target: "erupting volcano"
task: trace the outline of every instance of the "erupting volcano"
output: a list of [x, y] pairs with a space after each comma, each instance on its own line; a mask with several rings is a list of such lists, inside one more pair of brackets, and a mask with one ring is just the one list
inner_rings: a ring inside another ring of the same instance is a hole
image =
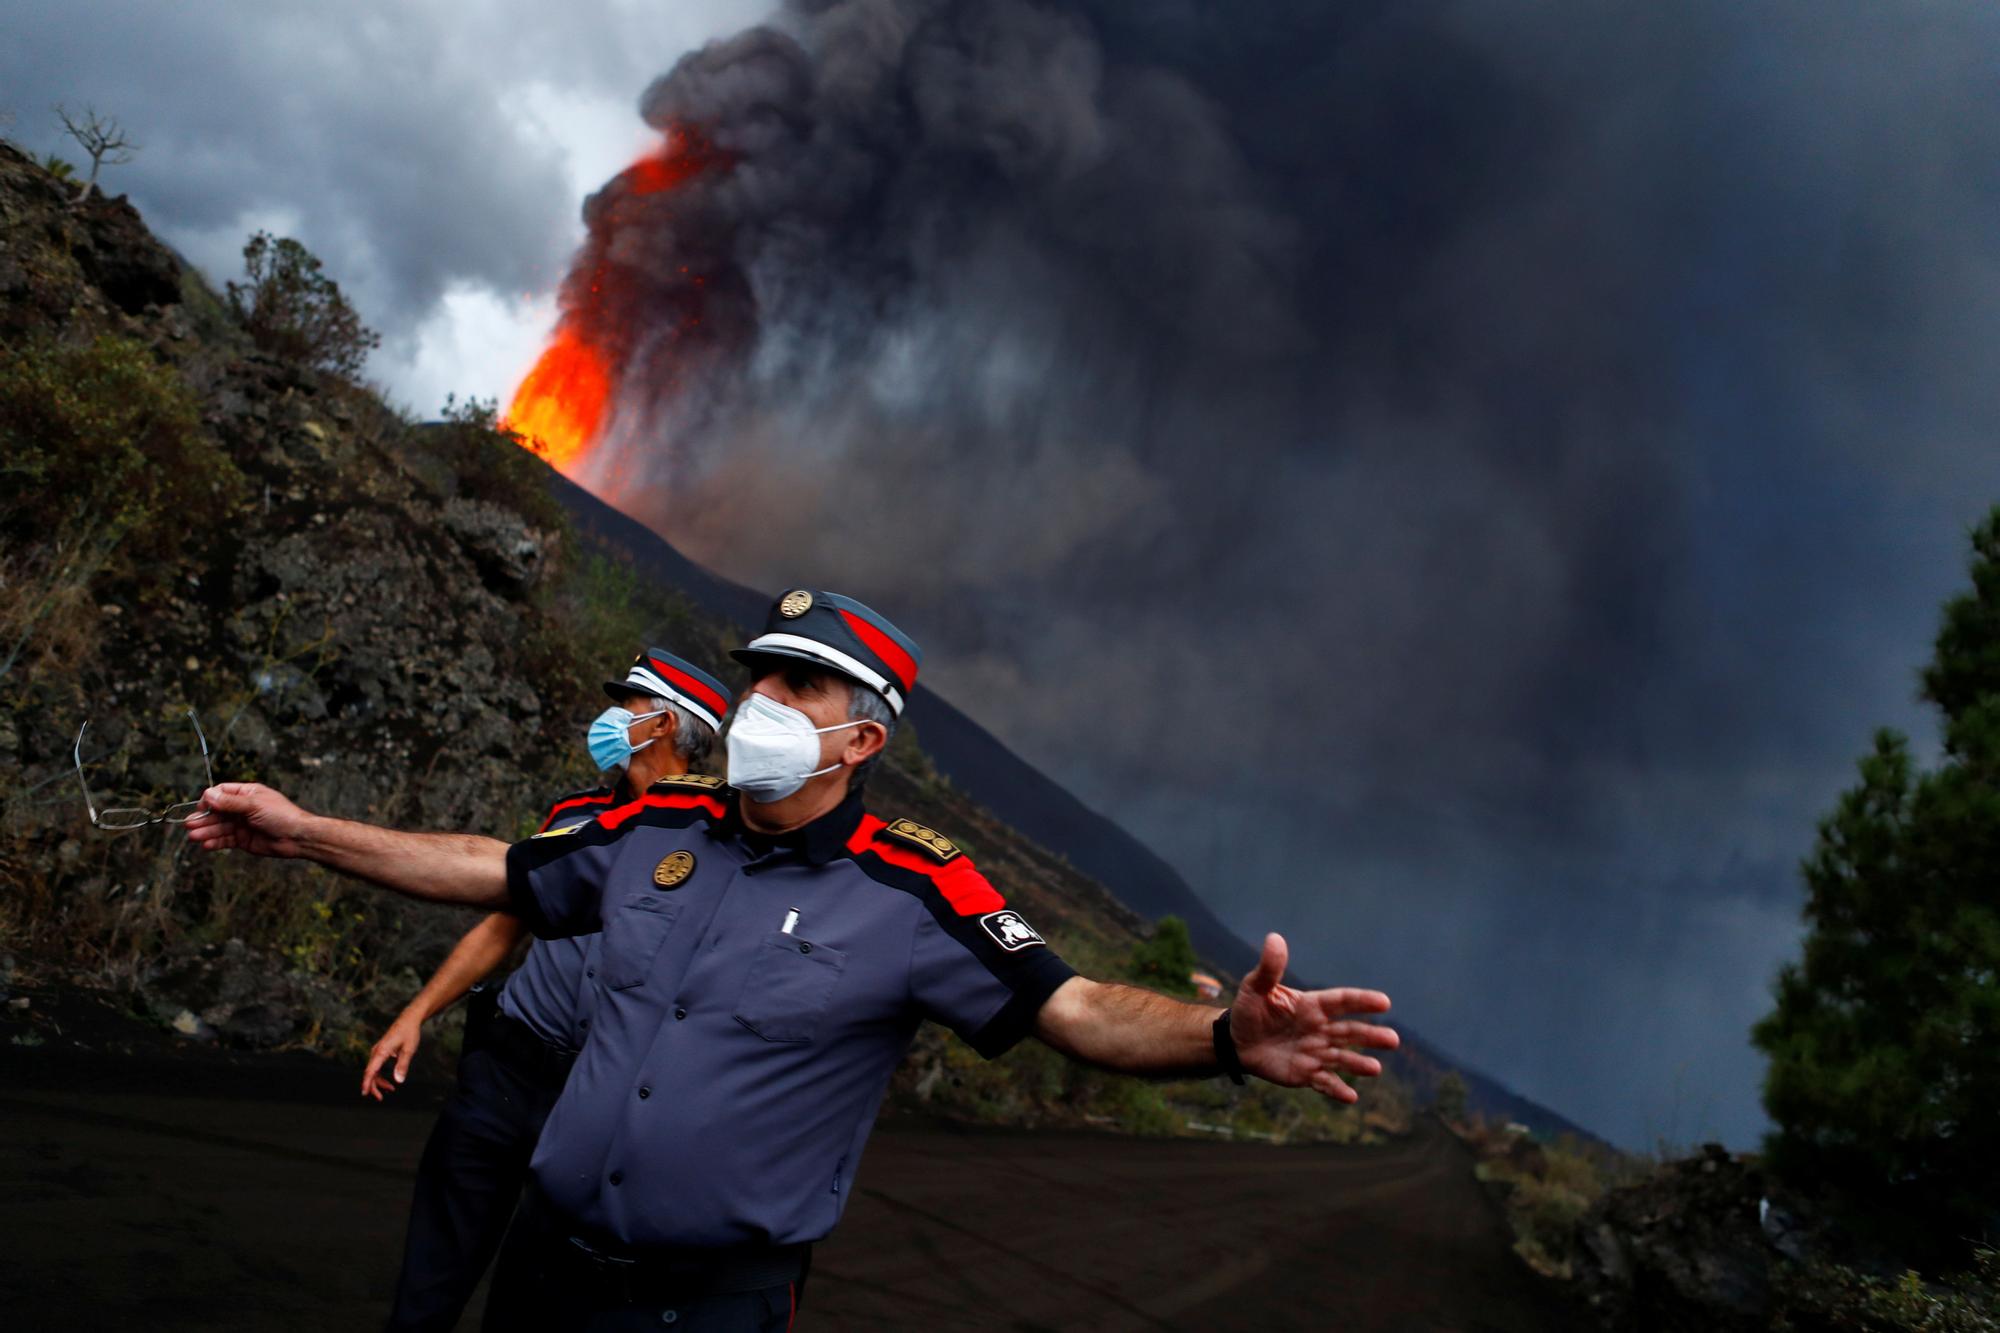
[[[685, 126], [669, 125], [658, 150], [633, 163], [584, 203], [587, 239], [570, 266], [560, 296], [562, 311], [552, 340], [517, 389], [501, 423], [557, 468], [569, 474], [591, 456], [610, 420], [614, 398], [628, 382], [646, 391], [634, 397], [645, 411], [683, 384], [686, 367], [671, 362], [690, 350], [688, 343], [707, 334], [703, 319], [715, 263], [699, 259], [704, 251], [699, 203], [686, 200], [682, 186], [727, 169], [734, 159]], [[622, 234], [665, 242], [667, 253], [630, 244], [614, 248], [613, 238]]]
[[600, 354], [569, 328], [560, 328], [515, 392], [503, 425], [523, 437], [527, 446], [563, 472], [588, 452], [603, 423], [611, 386], [611, 376]]

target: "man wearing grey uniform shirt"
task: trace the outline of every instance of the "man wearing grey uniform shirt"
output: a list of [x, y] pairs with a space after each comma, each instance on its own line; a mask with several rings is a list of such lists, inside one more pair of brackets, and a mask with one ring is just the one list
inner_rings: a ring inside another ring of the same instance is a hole
[[[499, 1245], [527, 1177], [530, 1155], [588, 1031], [600, 937], [591, 935], [535, 941], [484, 1017], [469, 1013], [456, 1085], [427, 1142], [417, 1172], [403, 1256], [387, 1328], [392, 1333], [453, 1328]], [[658, 780], [676, 778], [707, 757], [728, 699], [722, 684], [698, 668], [655, 647], [640, 652], [623, 678], [603, 685], [612, 705], [593, 722], [588, 738], [593, 760], [612, 780], [611, 785], [571, 794], [554, 802], [540, 830], [564, 828], [638, 796]], [[527, 932], [519, 917], [495, 912], [469, 931], [372, 1051], [362, 1081], [362, 1094], [380, 1099], [402, 1083], [421, 1038], [421, 1024], [450, 1005], [506, 960]]]
[[881, 819], [863, 808], [862, 782], [888, 742], [917, 673], [917, 647], [877, 612], [841, 595], [799, 588], [777, 600], [764, 631], [736, 654], [751, 671], [727, 727], [729, 789], [657, 790], [572, 828], [547, 831], [512, 847], [461, 835], [394, 833], [313, 815], [255, 783], [211, 787], [188, 836], [206, 848], [303, 857], [411, 895], [512, 910], [544, 937], [603, 931], [594, 1027], [533, 1159], [536, 1234], [523, 1254], [538, 1276], [541, 1304], [520, 1302], [521, 1327], [784, 1329], [793, 1317], [810, 1246], [839, 1220], [888, 1077], [923, 1019], [942, 1021], [989, 1057], [1028, 1035], [1099, 1067], [1158, 1076], [1255, 1075], [1352, 1102], [1348, 1077], [1379, 1074], [1379, 1062], [1356, 1047], [1395, 1048], [1396, 1034], [1364, 1019], [1388, 1009], [1388, 997], [1369, 990], [1300, 991], [1283, 985], [1285, 943], [1274, 934], [1228, 1010], [1078, 977], [945, 836], [907, 819]]

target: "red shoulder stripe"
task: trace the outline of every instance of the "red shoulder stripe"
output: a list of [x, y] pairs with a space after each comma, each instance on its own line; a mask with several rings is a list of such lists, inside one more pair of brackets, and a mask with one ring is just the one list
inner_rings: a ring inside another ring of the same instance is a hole
[[558, 801], [549, 811], [538, 832], [547, 830], [558, 815], [567, 810], [581, 806], [594, 805], [608, 805], [615, 799], [611, 793], [601, 795], [583, 796]]
[[598, 822], [608, 829], [616, 829], [646, 808], [705, 809], [715, 817], [722, 818], [727, 812], [723, 802], [713, 795], [689, 792], [649, 793], [627, 804], [605, 812], [598, 816]]
[[959, 916], [976, 916], [999, 910], [1007, 904], [1002, 896], [965, 856], [960, 856], [942, 865], [929, 857], [875, 837], [886, 823], [868, 814], [847, 845], [852, 853], [871, 852], [888, 864], [923, 875], [933, 883]]
[[847, 847], [850, 854], [857, 855], [868, 849], [875, 837], [876, 833], [886, 826], [886, 822], [872, 814], [864, 813], [855, 833], [848, 839]]
[[[977, 916], [1005, 908], [1005, 899], [967, 859], [960, 857], [932, 872], [932, 878], [959, 916]], [[912, 853], [912, 860], [922, 860], [919, 855]]]

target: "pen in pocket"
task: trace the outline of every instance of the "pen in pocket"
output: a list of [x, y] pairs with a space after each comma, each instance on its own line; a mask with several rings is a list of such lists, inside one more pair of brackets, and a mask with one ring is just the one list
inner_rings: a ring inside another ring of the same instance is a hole
[[792, 934], [799, 919], [799, 911], [795, 907], [787, 912], [780, 932], [788, 935]]

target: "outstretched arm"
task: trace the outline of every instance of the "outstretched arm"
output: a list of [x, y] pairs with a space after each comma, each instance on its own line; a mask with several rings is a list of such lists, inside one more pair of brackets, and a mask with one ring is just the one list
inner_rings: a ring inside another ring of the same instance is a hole
[[205, 851], [240, 850], [263, 856], [307, 859], [415, 898], [490, 908], [506, 906], [505, 842], [475, 835], [411, 833], [317, 815], [302, 809], [271, 787], [253, 783], [225, 783], [207, 789], [201, 799], [205, 809], [185, 824], [189, 838]]
[[[1385, 1013], [1391, 1004], [1382, 992], [1349, 988], [1302, 991], [1281, 984], [1288, 954], [1283, 938], [1268, 934], [1258, 966], [1242, 983], [1230, 1011], [1235, 1046], [1245, 1071], [1286, 1087], [1311, 1087], [1338, 1101], [1355, 1102], [1359, 1096], [1341, 1075], [1372, 1077], [1381, 1073], [1381, 1062], [1352, 1048], [1396, 1049], [1400, 1040], [1393, 1030], [1349, 1017]], [[1220, 1009], [1181, 1002], [1137, 987], [1095, 982], [1076, 976], [1057, 989], [1038, 1013], [1035, 1033], [1050, 1046], [1089, 1063], [1126, 1073], [1199, 1077], [1218, 1073], [1211, 1031]]]
[[[527, 932], [524, 924], [514, 916], [494, 912], [465, 934], [442, 964], [373, 1047], [362, 1080], [362, 1094], [379, 1100], [403, 1082], [421, 1041], [421, 1025], [466, 994], [476, 982], [497, 969]], [[383, 1072], [385, 1064], [394, 1060], [393, 1082]]]

